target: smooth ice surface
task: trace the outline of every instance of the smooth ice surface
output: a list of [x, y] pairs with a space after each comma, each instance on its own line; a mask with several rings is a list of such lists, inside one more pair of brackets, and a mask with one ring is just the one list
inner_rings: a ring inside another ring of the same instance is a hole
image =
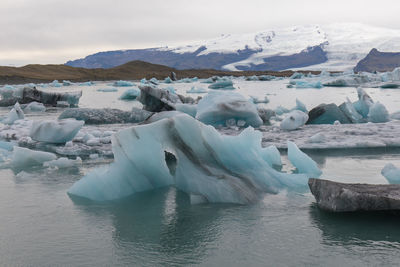
[[262, 192], [275, 192], [280, 189], [303, 189], [307, 182], [307, 175], [281, 173], [271, 168], [262, 155], [261, 134], [250, 127], [246, 129], [238, 136], [224, 136], [218, 133], [213, 127], [205, 125], [186, 115], [179, 115], [147, 125], [133, 127], [122, 130], [113, 136], [113, 147], [115, 162], [108, 166], [91, 172], [73, 185], [68, 192], [73, 195], [82, 197], [97, 201], [113, 200], [127, 197], [135, 193], [172, 185], [187, 193], [201, 196], [209, 202], [240, 203], [244, 204], [256, 201]]
[[320, 177], [322, 173], [320, 169], [318, 167], [315, 161], [311, 159], [308, 155], [303, 152], [297, 147], [295, 143], [288, 141], [288, 157], [290, 161], [297, 169], [299, 173], [303, 173], [307, 175], [308, 177], [312, 178], [316, 178]]
[[206, 124], [219, 125], [224, 125], [228, 119], [242, 120], [246, 122], [246, 126], [249, 125], [255, 127], [262, 125], [262, 121], [258, 114], [256, 106], [247, 100], [240, 94], [232, 92], [210, 92], [200, 100], [197, 106], [197, 112], [196, 119]]
[[130, 88], [125, 91], [124, 91], [120, 97], [121, 100], [133, 100], [137, 98], [140, 94], [140, 90], [136, 88]]
[[301, 127], [306, 123], [308, 119], [308, 115], [305, 113], [299, 110], [294, 110], [289, 113], [286, 116], [283, 120], [280, 125], [280, 127], [282, 130], [286, 130], [290, 131], [295, 130]]
[[53, 143], [65, 143], [73, 139], [78, 132], [84, 124], [84, 121], [80, 121], [73, 119], [66, 119], [62, 120], [52, 120], [34, 121], [31, 128], [30, 133], [30, 137], [34, 140], [42, 142]]
[[14, 147], [13, 152], [11, 158], [11, 163], [12, 167], [19, 169], [27, 168], [32, 166], [41, 165], [45, 162], [55, 160], [58, 158], [55, 154], [47, 152], [31, 150], [26, 148], [19, 147], [15, 146], [17, 147]]
[[395, 166], [395, 165], [391, 163], [387, 163], [381, 171], [381, 173], [387, 180], [390, 184], [400, 184], [400, 169]]
[[368, 115], [368, 120], [374, 123], [382, 123], [390, 121], [389, 114], [386, 108], [382, 103], [378, 102], [376, 102], [370, 107]]

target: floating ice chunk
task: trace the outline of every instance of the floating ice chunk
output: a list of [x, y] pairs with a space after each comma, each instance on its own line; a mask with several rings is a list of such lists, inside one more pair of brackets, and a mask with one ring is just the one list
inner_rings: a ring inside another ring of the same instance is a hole
[[245, 121], [248, 126], [258, 127], [263, 124], [263, 120], [259, 117], [257, 109], [255, 105], [247, 100], [241, 95], [237, 93], [219, 91], [215, 92], [210, 92], [200, 100], [197, 106], [197, 111], [196, 118], [205, 124], [218, 125], [224, 125], [227, 120], [232, 119]]
[[338, 120], [335, 120], [333, 123], [333, 125], [339, 125], [342, 123]]
[[70, 86], [74, 84], [72, 82], [67, 80], [63, 80], [63, 86]]
[[169, 86], [163, 89], [171, 93], [172, 94], [176, 94], [176, 92], [174, 88], [175, 87]]
[[290, 111], [290, 110], [282, 106], [278, 106], [275, 110], [276, 115], [283, 115], [285, 113], [289, 113]]
[[169, 83], [173, 83], [172, 79], [170, 77], [166, 77], [164, 80], [164, 83], [171, 84]]
[[391, 163], [387, 163], [381, 171], [381, 173], [387, 180], [390, 184], [400, 184], [400, 169], [396, 167]]
[[65, 143], [72, 140], [84, 124], [84, 121], [80, 121], [73, 119], [66, 119], [64, 120], [50, 120], [34, 121], [31, 128], [30, 133], [30, 137], [34, 140], [42, 142], [53, 143]]
[[78, 85], [80, 86], [90, 86], [94, 85], [94, 83], [90, 81], [86, 82], [83, 82]]
[[390, 115], [390, 119], [396, 120], [400, 120], [400, 111], [396, 111], [398, 112], [395, 112], [391, 114]]
[[14, 143], [4, 141], [0, 141], [0, 148], [8, 151], [12, 151], [15, 145]]
[[359, 100], [353, 103], [354, 107], [358, 113], [362, 115], [364, 119], [368, 117], [369, 109], [373, 104], [374, 103], [370, 96], [361, 88], [359, 87], [357, 90]]
[[379, 102], [375, 102], [369, 109], [368, 118], [368, 120], [374, 123], [381, 123], [388, 122], [389, 120], [389, 114], [384, 105]]
[[194, 85], [191, 89], [186, 91], [186, 93], [207, 93], [208, 91], [209, 90], [199, 87], [194, 87]]
[[281, 158], [279, 150], [276, 147], [276, 146], [271, 145], [261, 150], [261, 156], [271, 167], [276, 166], [282, 166]]
[[214, 83], [210, 85], [209, 86], [210, 89], [214, 89], [229, 90], [234, 90], [233, 84], [232, 80], [231, 80], [227, 78], [222, 78], [220, 79], [219, 79]]
[[250, 101], [254, 103], [255, 104], [265, 103], [265, 104], [269, 103], [270, 100], [269, 99], [266, 95], [264, 98], [265, 99], [259, 99], [259, 98], [254, 96], [250, 96]]
[[115, 81], [113, 84], [114, 86], [119, 87], [130, 87], [135, 85], [132, 82], [120, 80], [119, 81]]
[[47, 167], [68, 168], [78, 166], [82, 164], [82, 161], [80, 157], [78, 157], [74, 160], [69, 159], [64, 157], [62, 157], [55, 160], [47, 161], [43, 163], [44, 168], [45, 167]]
[[307, 114], [299, 110], [294, 110], [287, 114], [287, 116], [283, 120], [280, 125], [280, 128], [284, 130], [294, 130], [299, 128], [305, 124], [309, 118]]
[[70, 104], [68, 102], [64, 101], [57, 101], [56, 107], [62, 108], [66, 108], [70, 107]]
[[301, 101], [296, 98], [296, 107], [294, 108], [295, 110], [299, 110], [307, 114], [308, 112], [308, 111], [304, 103], [301, 102]]
[[175, 107], [176, 110], [187, 114], [193, 117], [196, 117], [197, 111], [197, 105], [189, 104], [176, 104]]
[[44, 112], [46, 111], [46, 107], [41, 103], [36, 102], [32, 102], [28, 104], [24, 109], [25, 112]]
[[300, 79], [304, 78], [304, 74], [302, 73], [295, 72], [295, 74], [294, 72], [290, 78], [291, 79]]
[[8, 114], [6, 118], [2, 121], [5, 124], [12, 124], [17, 120], [24, 119], [24, 114], [18, 102], [17, 102]]
[[58, 80], [54, 80], [51, 84], [51, 86], [56, 87], [62, 87], [63, 85], [63, 84], [58, 82]]
[[316, 81], [316, 82], [300, 80], [301, 81], [294, 81], [294, 83], [297, 89], [313, 88], [318, 89], [322, 88], [323, 86], [321, 82], [320, 81]]
[[116, 92], [119, 90], [116, 88], [100, 88], [95, 91], [102, 92]]
[[287, 142], [288, 148], [288, 157], [290, 161], [297, 169], [299, 173], [303, 173], [310, 177], [311, 178], [316, 178], [320, 177], [322, 173], [320, 169], [318, 167], [315, 161], [313, 160], [307, 155], [298, 148], [296, 144], [290, 141]]
[[322, 133], [318, 133], [314, 135], [309, 138], [308, 141], [310, 143], [322, 143], [326, 141], [326, 136]]
[[25, 148], [19, 147], [14, 147], [11, 159], [11, 165], [15, 168], [24, 168], [38, 165], [42, 165], [45, 162], [49, 161], [56, 160], [56, 155], [52, 153], [40, 151], [36, 151]]
[[321, 104], [314, 108], [308, 113], [309, 117], [307, 124], [334, 124], [335, 121], [339, 121], [339, 122], [344, 124], [351, 123], [349, 119], [336, 104], [332, 103], [330, 104]]
[[100, 146], [101, 144], [101, 142], [99, 138], [92, 138], [86, 141], [86, 145], [91, 146]]
[[149, 82], [155, 85], [159, 85], [159, 81], [155, 78], [154, 77], [150, 79]]
[[211, 77], [206, 79], [202, 81], [202, 83], [206, 83], [210, 84], [214, 83], [217, 79], [216, 75], [215, 77]]
[[130, 88], [123, 92], [119, 99], [124, 100], [135, 100], [140, 94], [140, 90], [136, 88]]
[[352, 123], [360, 123], [364, 121], [363, 116], [358, 113], [354, 107], [353, 103], [347, 98], [345, 102], [340, 105], [339, 108], [346, 116], [346, 117], [350, 119]]
[[79, 108], [72, 108], [64, 110], [60, 115], [59, 119], [73, 118], [77, 120], [83, 120], [87, 124], [102, 124], [125, 123], [138, 123], [144, 121], [154, 113], [142, 109], [132, 108], [132, 111], [124, 111], [116, 109], [101, 109]]
[[223, 136], [212, 127], [206, 126], [187, 115], [180, 115], [168, 119], [164, 119], [151, 124], [136, 126], [121, 130], [113, 136], [113, 148], [115, 161], [107, 167], [95, 169], [73, 185], [67, 192], [71, 195], [78, 196], [96, 201], [107, 201], [119, 199], [130, 196], [136, 193], [172, 185], [189, 195], [200, 196], [208, 202], [237, 203], [245, 204], [257, 201], [264, 192], [277, 192], [281, 189], [299, 190], [307, 187], [308, 175], [300, 174], [289, 174], [281, 173], [271, 168], [261, 155], [261, 133], [250, 127], [246, 129], [237, 136]]

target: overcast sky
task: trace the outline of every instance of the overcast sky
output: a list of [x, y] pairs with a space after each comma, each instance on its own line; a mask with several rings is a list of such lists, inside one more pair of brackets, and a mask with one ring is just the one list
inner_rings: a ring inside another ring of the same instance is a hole
[[64, 63], [68, 60], [80, 58], [92, 53], [109, 50], [141, 48], [178, 45], [216, 37], [221, 34], [253, 32], [303, 24], [324, 24], [338, 22], [355, 22], [400, 29], [400, 0], [336, 0], [332, 1], [324, 0], [214, 0], [50, 0], [0, 0], [0, 65], [22, 65], [32, 63]]

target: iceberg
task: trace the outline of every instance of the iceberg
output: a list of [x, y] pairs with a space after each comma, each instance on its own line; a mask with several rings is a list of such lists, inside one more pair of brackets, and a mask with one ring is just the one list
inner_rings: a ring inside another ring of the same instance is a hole
[[120, 80], [119, 81], [115, 81], [113, 84], [114, 86], [119, 87], [130, 87], [135, 85], [132, 82]]
[[193, 117], [196, 117], [197, 111], [197, 105], [189, 104], [176, 104], [175, 107], [176, 111], [179, 111], [187, 114]]
[[24, 118], [24, 113], [21, 108], [18, 102], [17, 102], [8, 114], [6, 118], [2, 121], [2, 123], [7, 124], [12, 124], [17, 120], [25, 119]]
[[41, 103], [36, 102], [32, 102], [28, 104], [24, 109], [25, 112], [44, 112], [46, 111], [46, 107]]
[[119, 98], [119, 99], [124, 100], [135, 100], [140, 94], [140, 90], [135, 88], [130, 88], [123, 92], [123, 93]]
[[389, 119], [389, 114], [385, 106], [379, 102], [377, 102], [373, 104], [372, 105], [369, 109], [368, 118], [369, 121], [375, 123], [382, 123], [387, 122], [391, 119]]
[[134, 108], [130, 111], [124, 111], [117, 109], [111, 109], [107, 108], [103, 109], [79, 108], [71, 108], [63, 111], [58, 118], [59, 120], [71, 118], [83, 121], [87, 124], [104, 124], [127, 123], [138, 123], [142, 122], [151, 116], [153, 113], [145, 110]]
[[294, 110], [299, 110], [305, 113], [308, 113], [308, 111], [304, 103], [301, 102], [301, 101], [296, 98], [296, 108], [295, 106]]
[[116, 88], [100, 88], [95, 91], [102, 92], [116, 92], [119, 90]]
[[275, 110], [276, 115], [282, 115], [286, 113], [289, 113], [290, 111], [290, 110], [282, 106], [278, 106]]
[[255, 105], [247, 100], [241, 95], [237, 93], [227, 92], [211, 92], [204, 96], [199, 102], [197, 106], [197, 110], [196, 119], [206, 124], [217, 125], [226, 125], [226, 121], [232, 119], [237, 121], [241, 120], [245, 121], [246, 126], [258, 127], [262, 125], [263, 122], [259, 115]]
[[155, 78], [154, 77], [149, 80], [150, 83], [155, 85], [159, 85], [159, 81]]
[[287, 114], [287, 115], [283, 120], [280, 125], [280, 128], [284, 130], [289, 130], [289, 131], [298, 129], [299, 128], [303, 126], [307, 122], [308, 118], [309, 118], [307, 114], [299, 110], [294, 110]]
[[307, 124], [334, 124], [336, 120], [342, 124], [347, 124], [352, 122], [349, 119], [336, 104], [332, 103], [330, 104], [321, 104], [314, 108], [308, 113], [309, 117]]
[[278, 166], [282, 166], [282, 163], [280, 154], [278, 149], [273, 145], [271, 145], [261, 150], [261, 156], [271, 167]]
[[293, 81], [293, 82], [297, 89], [301, 89], [312, 88], [319, 89], [323, 87], [322, 83], [319, 81], [314, 82], [308, 81], [301, 80], [297, 81]]
[[101, 202], [121, 199], [137, 193], [167, 186], [173, 186], [191, 196], [191, 199], [200, 199], [209, 202], [248, 204], [257, 201], [265, 192], [277, 193], [280, 189], [301, 190], [307, 188], [308, 175], [281, 173], [271, 168], [261, 155], [261, 133], [250, 127], [246, 129], [237, 136], [224, 136], [217, 132], [213, 127], [207, 126], [187, 115], [179, 115], [150, 124], [131, 127], [120, 131], [113, 136], [112, 143], [115, 161], [108, 166], [96, 169], [75, 183], [68, 191], [70, 195]]
[[288, 157], [290, 161], [297, 169], [299, 173], [301, 173], [305, 174], [310, 178], [316, 178], [320, 177], [322, 173], [320, 169], [318, 167], [315, 161], [313, 160], [307, 155], [298, 148], [296, 144], [290, 141], [289, 140], [287, 144], [288, 146]]
[[11, 158], [11, 166], [15, 168], [20, 169], [29, 167], [34, 166], [41, 165], [45, 162], [55, 160], [57, 158], [55, 154], [47, 152], [30, 150], [30, 149], [19, 147], [15, 146], [17, 147], [14, 147], [13, 152]]
[[137, 100], [143, 104], [143, 109], [148, 111], [155, 112], [174, 110], [174, 104], [178, 103], [182, 103], [182, 102], [179, 96], [175, 94], [170, 92], [169, 90], [157, 88], [150, 86], [138, 86], [141, 91], [140, 95]]
[[53, 87], [62, 87], [63, 85], [63, 84], [58, 82], [58, 80], [54, 80], [50, 85]]
[[70, 86], [74, 84], [72, 82], [67, 80], [63, 80], [63, 86]]
[[369, 109], [373, 104], [374, 103], [370, 96], [361, 88], [359, 88], [361, 87], [357, 88], [357, 92], [359, 100], [353, 103], [354, 107], [358, 113], [362, 115], [364, 119], [368, 117]]
[[73, 119], [66, 119], [64, 120], [48, 120], [34, 121], [29, 134], [32, 139], [36, 141], [50, 143], [65, 143], [72, 140], [84, 124], [84, 121], [80, 121]]
[[352, 123], [359, 123], [364, 122], [364, 119], [361, 114], [358, 113], [355, 108], [352, 102], [347, 98], [345, 102], [340, 105], [339, 108], [344, 114]]
[[290, 79], [300, 79], [304, 78], [304, 75], [305, 74], [296, 72], [291, 75], [293, 76], [290, 76]]
[[233, 88], [233, 84], [232, 80], [231, 80], [227, 78], [221, 78], [219, 79], [210, 85], [209, 86], [208, 88], [213, 89], [230, 90], [235, 90], [234, 86]]
[[166, 77], [164, 80], [164, 83], [171, 84], [169, 83], [173, 83], [172, 79], [170, 77]]
[[391, 163], [387, 163], [381, 171], [381, 173], [387, 180], [390, 184], [400, 184], [400, 169], [395, 166]]
[[199, 87], [194, 87], [194, 85], [191, 89], [186, 91], [186, 93], [207, 93], [208, 91], [209, 90]]
[[80, 86], [90, 86], [94, 85], [94, 83], [90, 81], [86, 82], [83, 82], [78, 85]]
[[254, 103], [255, 104], [265, 103], [265, 104], [269, 103], [270, 100], [269, 99], [266, 95], [264, 98], [265, 99], [259, 99], [259, 98], [254, 96], [250, 96], [250, 101]]

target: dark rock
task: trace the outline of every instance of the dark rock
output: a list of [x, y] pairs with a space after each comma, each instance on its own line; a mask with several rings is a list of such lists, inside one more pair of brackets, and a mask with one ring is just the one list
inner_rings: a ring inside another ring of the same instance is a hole
[[169, 76], [172, 81], [177, 81], [177, 77], [175, 72], [171, 72]]
[[72, 109], [67, 109], [60, 114], [59, 119], [73, 118], [85, 121], [85, 124], [104, 124], [127, 123], [139, 123], [144, 121], [150, 117], [153, 113], [145, 110], [134, 108], [130, 111], [124, 111], [117, 109], [111, 109], [107, 108], [103, 109], [77, 108], [70, 108]]
[[348, 124], [352, 121], [348, 119], [346, 115], [342, 112], [336, 104], [332, 103], [330, 104], [321, 104], [311, 110], [310, 110], [308, 114], [309, 118], [306, 124], [332, 124], [336, 121], [338, 121], [342, 124]]
[[392, 184], [388, 185], [358, 184], [352, 184], [340, 183], [326, 180], [310, 178], [308, 183], [310, 189], [316, 200], [319, 207], [324, 210], [335, 212], [373, 211], [400, 211], [400, 185], [396, 185]]
[[359, 61], [354, 69], [355, 72], [365, 71], [366, 72], [384, 72], [391, 71], [396, 68], [400, 66], [400, 53], [384, 52], [380, 52], [374, 47], [365, 58]]

